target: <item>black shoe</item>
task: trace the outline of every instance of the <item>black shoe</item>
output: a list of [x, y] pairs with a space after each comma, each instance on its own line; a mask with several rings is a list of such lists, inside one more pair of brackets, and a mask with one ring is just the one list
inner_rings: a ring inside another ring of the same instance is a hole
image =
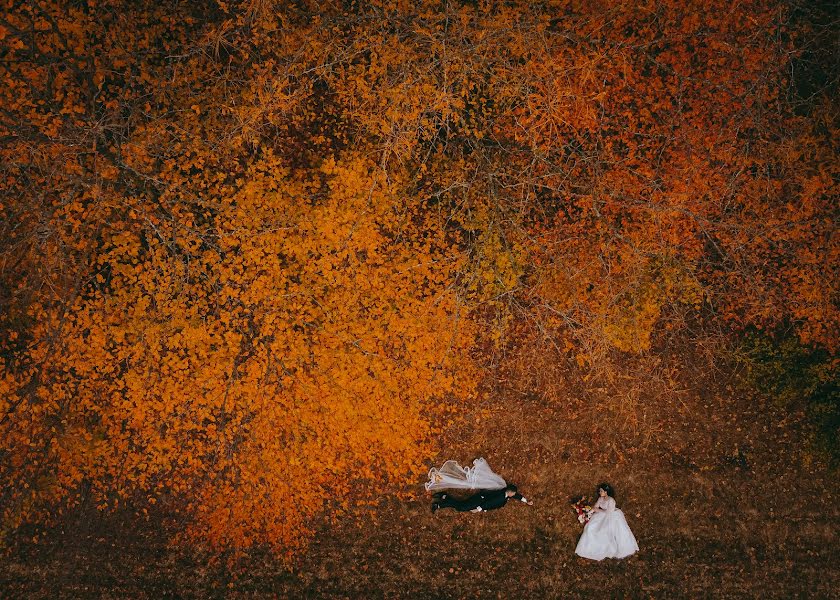
[[437, 502], [433, 502], [431, 506], [431, 512], [434, 513], [440, 508], [439, 504]]

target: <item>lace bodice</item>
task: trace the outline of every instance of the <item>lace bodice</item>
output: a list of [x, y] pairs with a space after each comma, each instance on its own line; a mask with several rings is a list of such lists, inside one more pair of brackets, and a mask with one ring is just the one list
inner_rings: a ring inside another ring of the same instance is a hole
[[615, 500], [611, 497], [607, 496], [608, 497], [600, 497], [596, 503], [595, 507], [603, 510], [607, 512], [611, 512], [616, 509], [616, 504]]

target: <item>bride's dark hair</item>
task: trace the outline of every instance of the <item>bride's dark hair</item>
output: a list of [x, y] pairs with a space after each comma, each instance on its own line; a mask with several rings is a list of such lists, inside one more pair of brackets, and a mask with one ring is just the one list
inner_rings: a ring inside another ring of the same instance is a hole
[[615, 495], [614, 490], [610, 484], [605, 482], [598, 485], [596, 489], [596, 500], [599, 495], [598, 491], [602, 489], [607, 493], [609, 497], [615, 499]]

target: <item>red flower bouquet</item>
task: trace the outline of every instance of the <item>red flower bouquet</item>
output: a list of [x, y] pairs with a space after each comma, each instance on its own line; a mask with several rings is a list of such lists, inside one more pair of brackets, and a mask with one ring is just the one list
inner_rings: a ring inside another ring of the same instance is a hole
[[586, 524], [589, 520], [592, 513], [592, 507], [588, 504], [588, 500], [586, 496], [581, 496], [571, 500], [571, 505], [577, 516], [578, 520], [581, 524]]

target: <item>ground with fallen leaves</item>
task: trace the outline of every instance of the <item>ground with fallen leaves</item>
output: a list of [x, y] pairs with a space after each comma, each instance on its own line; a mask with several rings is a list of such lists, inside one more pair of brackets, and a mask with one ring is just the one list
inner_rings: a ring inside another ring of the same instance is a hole
[[[808, 429], [802, 414], [745, 391], [734, 372], [699, 370], [692, 365], [652, 358], [642, 371], [592, 379], [571, 376], [557, 384], [551, 394], [538, 393], [499, 376], [476, 403], [457, 414], [441, 440], [440, 462], [450, 457], [465, 463], [480, 455], [536, 504], [532, 507], [513, 502], [501, 510], [483, 514], [432, 512], [419, 479], [413, 499], [384, 498], [375, 510], [321, 525], [309, 551], [290, 572], [264, 552], [254, 552], [231, 568], [223, 562], [210, 565], [199, 551], [167, 548], [165, 532], [126, 513], [106, 516], [79, 513], [35, 542], [19, 535], [0, 562], [0, 596], [15, 598], [501, 598], [675, 597], [756, 598], [832, 597], [840, 583], [840, 556], [837, 549], [838, 513], [834, 473], [807, 446]], [[573, 495], [588, 494], [603, 480], [610, 482], [642, 549], [630, 559], [597, 563], [577, 558], [573, 551], [581, 529], [568, 502]]]

